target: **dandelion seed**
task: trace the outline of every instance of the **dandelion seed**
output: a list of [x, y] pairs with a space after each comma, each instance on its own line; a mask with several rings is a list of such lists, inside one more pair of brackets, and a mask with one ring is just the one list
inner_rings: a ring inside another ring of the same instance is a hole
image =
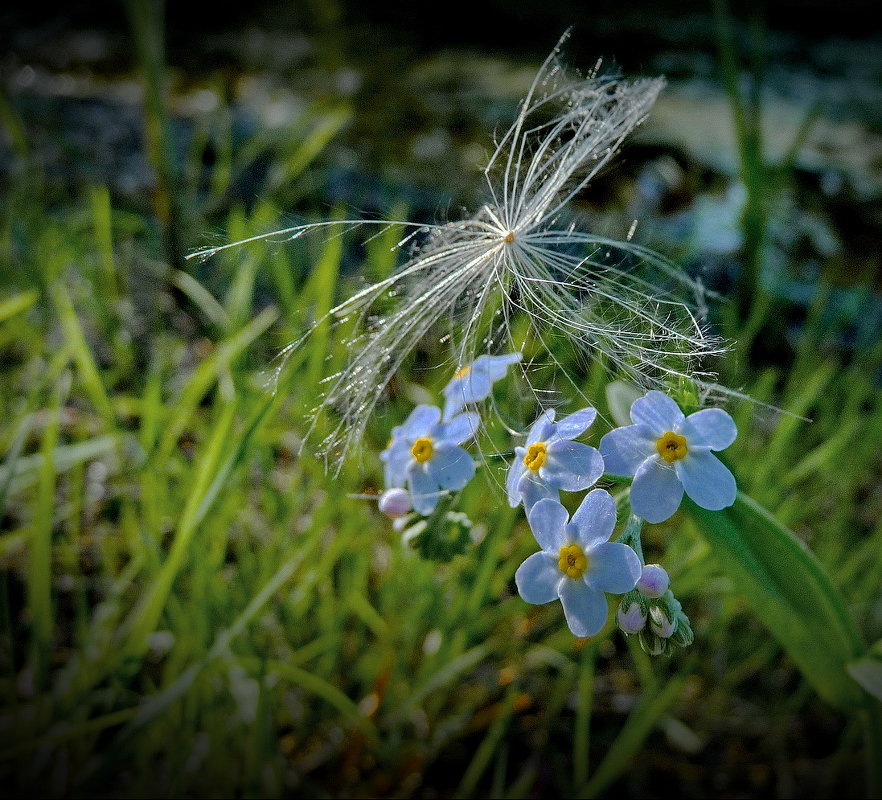
[[[628, 134], [644, 120], [665, 82], [661, 79], [623, 80], [594, 70], [586, 77], [568, 75], [559, 60], [565, 35], [539, 69], [510, 129], [500, 138], [484, 170], [489, 198], [473, 217], [443, 225], [419, 226], [404, 242], [426, 229], [429, 237], [417, 253], [391, 276], [361, 290], [329, 312], [331, 318], [358, 316], [361, 324], [348, 364], [331, 379], [316, 414], [333, 410], [339, 420], [319, 450], [342, 460], [362, 438], [367, 422], [389, 382], [411, 351], [442, 320], [452, 320], [459, 333], [452, 345], [459, 364], [472, 362], [482, 341], [508, 342], [510, 351], [521, 349], [510, 334], [514, 317], [527, 315], [531, 334], [554, 362], [559, 337], [588, 357], [599, 360], [623, 378], [646, 389], [663, 385], [673, 377], [685, 376], [699, 383], [711, 377], [700, 369], [700, 357], [720, 351], [718, 343], [708, 337], [689, 305], [702, 306], [702, 290], [663, 258], [630, 241], [616, 241], [579, 230], [568, 214], [568, 205], [612, 159]], [[332, 222], [294, 227], [268, 235], [295, 238]], [[392, 310], [373, 314], [376, 302], [394, 297]], [[301, 339], [284, 350], [281, 362], [301, 345]], [[211, 248], [192, 255], [205, 257], [223, 248]]]

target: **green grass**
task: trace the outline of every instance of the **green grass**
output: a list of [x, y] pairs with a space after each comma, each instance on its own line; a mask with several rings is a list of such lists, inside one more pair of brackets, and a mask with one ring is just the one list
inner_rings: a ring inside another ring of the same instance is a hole
[[[513, 571], [534, 548], [522, 515], [509, 509], [490, 473], [502, 464], [491, 459], [458, 503], [485, 534], [467, 553], [447, 563], [429, 562], [404, 544], [372, 503], [346, 497], [381, 486], [378, 450], [408, 409], [416, 374], [402, 374], [392, 399], [370, 426], [361, 463], [347, 463], [336, 477], [301, 443], [322, 375], [346, 355], [334, 330], [323, 326], [290, 361], [275, 395], [266, 391], [266, 371], [276, 352], [356, 284], [339, 273], [346, 241], [333, 237], [313, 252], [315, 267], [307, 277], [292, 268], [291, 246], [241, 248], [196, 273], [169, 266], [147, 275], [144, 263], [163, 260], [162, 238], [149, 219], [115, 207], [106, 188], [50, 202], [35, 171], [7, 194], [0, 224], [0, 350], [2, 354], [0, 463], [0, 776], [9, 790], [82, 795], [384, 795], [517, 796], [539, 794], [594, 797], [615, 790], [661, 793], [673, 787], [766, 795], [784, 788], [769, 771], [783, 769], [796, 786], [861, 793], [868, 752], [861, 720], [826, 707], [722, 574], [711, 550], [683, 515], [645, 532], [647, 558], [664, 563], [696, 631], [696, 643], [681, 655], [653, 660], [610, 630], [587, 645], [571, 638], [558, 606], [528, 607], [514, 593]], [[878, 380], [882, 349], [859, 354], [848, 364], [819, 349], [820, 328], [807, 330], [790, 366], [743, 370], [747, 394], [812, 421], [746, 403], [733, 408], [742, 435], [726, 455], [742, 487], [805, 539], [841, 591], [868, 642], [881, 638], [882, 509], [878, 495], [882, 409]], [[196, 222], [241, 236], [272, 224], [276, 216], [272, 186], [250, 214], [236, 206]], [[279, 146], [278, 192], [305, 169], [342, 118], [333, 115], [303, 147]], [[363, 273], [377, 278], [391, 270], [394, 231], [367, 247]], [[600, 371], [579, 375], [605, 413]], [[223, 209], [223, 185], [202, 209]]]

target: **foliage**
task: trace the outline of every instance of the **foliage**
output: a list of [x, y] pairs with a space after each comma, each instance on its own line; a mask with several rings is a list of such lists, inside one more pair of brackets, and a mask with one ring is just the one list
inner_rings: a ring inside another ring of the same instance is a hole
[[[415, 363], [406, 364], [388, 401], [369, 422], [362, 456], [331, 476], [302, 443], [304, 412], [317, 404], [315, 375], [343, 362], [346, 346], [323, 329], [292, 357], [276, 395], [267, 393], [265, 368], [279, 347], [350, 291], [339, 236], [312, 253], [316, 267], [307, 278], [293, 265], [291, 249], [255, 244], [188, 273], [162, 263], [162, 237], [150, 218], [116, 207], [105, 188], [58, 202], [34, 167], [6, 191], [0, 223], [1, 341], [0, 519], [0, 774], [9, 790], [80, 794], [412, 795], [427, 789], [460, 796], [600, 795], [618, 783], [636, 794], [695, 781], [697, 790], [774, 791], [773, 776], [732, 768], [721, 779], [715, 763], [744, 757], [740, 738], [754, 748], [755, 764], [769, 763], [783, 751], [799, 785], [862, 792], [862, 764], [881, 740], [878, 716], [863, 743], [863, 717], [878, 712], [841, 674], [845, 664], [867, 688], [878, 693], [878, 647], [865, 656], [859, 643], [882, 637], [879, 586], [882, 564], [882, 509], [878, 495], [882, 406], [877, 384], [882, 348], [860, 353], [849, 364], [818, 350], [816, 331], [806, 329], [794, 362], [746, 374], [745, 392], [760, 402], [733, 406], [741, 435], [725, 456], [741, 487], [797, 534], [777, 528], [773, 543], [752, 527], [763, 514], [744, 500], [724, 518], [690, 508], [644, 534], [647, 557], [659, 551], [697, 633], [691, 649], [651, 662], [635, 643], [609, 638], [613, 622], [593, 641], [575, 640], [561, 623], [559, 608], [526, 606], [512, 583], [516, 568], [535, 548], [523, 519], [504, 503], [504, 463], [490, 456], [457, 504], [473, 523], [467, 557], [445, 550], [446, 563], [427, 561], [400, 540], [373, 504], [345, 497], [381, 486], [379, 452], [414, 392]], [[220, 192], [188, 203], [191, 209], [224, 207], [222, 225], [234, 239], [260, 232], [278, 216], [271, 193], [251, 209], [219, 203]], [[832, 598], [832, 586], [846, 599], [814, 610], [780, 588], [781, 571], [794, 569]], [[388, 274], [394, 230], [369, 242], [361, 269], [377, 280]], [[606, 418], [602, 366], [566, 365]], [[798, 628], [767, 631], [763, 592], [799, 614]], [[808, 542], [817, 559], [803, 560], [799, 538]], [[753, 533], [739, 545], [727, 526]], [[819, 653], [828, 634], [843, 646]], [[288, 160], [293, 179], [307, 163]]]

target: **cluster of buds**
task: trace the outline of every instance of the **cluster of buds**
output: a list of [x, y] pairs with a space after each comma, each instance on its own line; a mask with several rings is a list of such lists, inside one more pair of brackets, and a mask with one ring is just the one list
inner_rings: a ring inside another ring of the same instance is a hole
[[686, 647], [693, 642], [693, 634], [690, 622], [681, 605], [670, 590], [670, 579], [664, 568], [657, 564], [649, 564], [644, 566], [635, 588], [623, 597], [616, 616], [618, 626], [626, 635], [637, 635], [642, 649], [653, 656], [669, 652], [675, 647]]

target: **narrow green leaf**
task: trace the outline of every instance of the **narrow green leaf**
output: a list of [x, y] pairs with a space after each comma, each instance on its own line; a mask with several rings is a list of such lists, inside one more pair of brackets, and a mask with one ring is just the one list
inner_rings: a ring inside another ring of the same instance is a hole
[[592, 777], [576, 795], [580, 797], [587, 798], [600, 796], [626, 770], [634, 755], [640, 748], [655, 725], [677, 700], [691, 671], [691, 663], [688, 669], [684, 668], [674, 677], [669, 680], [657, 693], [644, 695], [629, 716], [621, 731], [607, 751], [605, 756]]
[[85, 392], [96, 409], [105, 419], [111, 430], [115, 429], [114, 413], [98, 367], [92, 355], [70, 297], [65, 287], [59, 282], [55, 282], [51, 289], [52, 297], [58, 313], [67, 342], [76, 364]]
[[148, 699], [140, 708], [136, 716], [121, 734], [122, 738], [127, 738], [161, 715], [188, 692], [197, 677], [212, 661], [229, 652], [230, 644], [245, 628], [291, 576], [302, 561], [302, 555], [298, 554], [284, 563], [273, 575], [228, 628], [219, 633], [205, 656], [179, 674], [174, 682], [158, 694]]
[[882, 660], [870, 657], [866, 657], [852, 662], [847, 666], [848, 673], [868, 692], [881, 701], [882, 701]]
[[11, 317], [28, 309], [35, 303], [38, 297], [38, 293], [32, 289], [28, 291], [21, 292], [10, 297], [0, 300], [0, 324]]
[[847, 668], [850, 675], [873, 696], [882, 701], [882, 640], [878, 640], [869, 650], [865, 656], [850, 663]]
[[59, 411], [67, 391], [59, 385], [55, 392], [41, 446], [42, 464], [40, 471], [29, 558], [27, 589], [28, 607], [31, 619], [31, 643], [37, 675], [41, 681], [48, 667], [52, 640], [53, 620], [51, 586], [52, 531], [55, 505], [56, 472], [53, 458], [59, 435]]
[[183, 565], [195, 533], [227, 482], [233, 470], [244, 455], [271, 408], [278, 405], [278, 398], [268, 395], [261, 404], [256, 406], [242, 434], [231, 440], [230, 435], [236, 404], [231, 402], [218, 422], [213, 436], [201, 461], [202, 466], [181, 516], [176, 534], [169, 555], [141, 604], [135, 608], [125, 627], [128, 634], [125, 655], [139, 657], [145, 652], [149, 635], [156, 628], [172, 587], [173, 582]]
[[746, 495], [739, 493], [734, 506], [719, 512], [707, 511], [687, 501], [686, 507], [737, 591], [747, 599], [754, 611], [787, 651], [820, 696], [839, 709], [851, 709], [866, 703], [867, 697], [847, 673], [846, 666], [864, 653], [864, 645], [840, 593], [815, 557], [795, 535]]

